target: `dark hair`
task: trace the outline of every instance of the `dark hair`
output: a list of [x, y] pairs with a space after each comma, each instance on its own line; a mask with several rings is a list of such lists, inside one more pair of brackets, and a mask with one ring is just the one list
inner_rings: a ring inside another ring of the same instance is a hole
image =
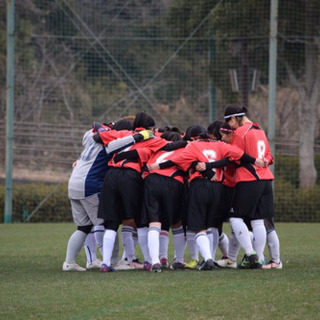
[[169, 126], [167, 126], [163, 128], [160, 128], [159, 127], [158, 132], [163, 132], [168, 131], [177, 132], [181, 134], [181, 132], [179, 128], [175, 126], [171, 127]]
[[139, 111], [136, 115], [133, 124], [133, 130], [135, 130], [137, 128], [142, 128], [149, 129], [155, 125], [154, 119], [148, 115], [144, 112], [143, 111]]
[[232, 129], [230, 125], [226, 122], [222, 124], [220, 128], [220, 132], [221, 131], [228, 133], [230, 133], [236, 131]]
[[112, 127], [112, 129], [119, 131], [122, 130], [132, 130], [133, 126], [132, 121], [131, 121], [128, 119], [120, 119], [122, 120], [118, 120]]
[[232, 104], [234, 105], [230, 105], [225, 109], [224, 116], [225, 120], [228, 122], [231, 117], [232, 116], [239, 117], [243, 117], [247, 112], [247, 107], [238, 105], [236, 104]]
[[198, 137], [203, 139], [207, 139], [210, 138], [206, 129], [201, 125], [194, 125], [190, 132], [190, 137]]
[[181, 134], [179, 132], [166, 130], [167, 131], [164, 131], [160, 137], [166, 140], [171, 141], [177, 141], [182, 140]]
[[192, 125], [187, 128], [185, 133], [183, 137], [183, 140], [188, 141], [192, 140], [191, 139], [191, 134], [190, 136], [191, 131], [194, 126], [195, 125]]
[[214, 135], [216, 139], [221, 140], [221, 136], [222, 137], [220, 133], [220, 129], [223, 124], [223, 121], [217, 120], [210, 124], [207, 129], [209, 134]]

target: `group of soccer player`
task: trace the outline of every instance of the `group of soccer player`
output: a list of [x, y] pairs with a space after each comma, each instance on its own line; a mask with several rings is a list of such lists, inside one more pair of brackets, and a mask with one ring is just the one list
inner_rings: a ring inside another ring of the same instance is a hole
[[[249, 120], [246, 106], [230, 105], [225, 109], [224, 121], [215, 121], [206, 128], [200, 125], [190, 126], [183, 134], [176, 126], [156, 130], [154, 120], [144, 112], [138, 112], [135, 117], [128, 117], [111, 124], [93, 123], [93, 128], [85, 133], [83, 140], [83, 150], [79, 158], [74, 164], [68, 187], [73, 217], [77, 229], [69, 239], [63, 271], [83, 271], [98, 267], [101, 272], [141, 269], [157, 272], [169, 267], [168, 256], [169, 232], [171, 228], [174, 250], [174, 259], [170, 268], [176, 270], [186, 269], [211, 270], [218, 268], [282, 269], [279, 240], [274, 225], [274, 211], [272, 182], [274, 177], [269, 167], [274, 162], [265, 132], [259, 125]], [[86, 250], [87, 262], [86, 269], [78, 265], [76, 259], [82, 247]], [[232, 225], [229, 239], [222, 229], [227, 220]], [[120, 225], [123, 251], [120, 259], [118, 232]], [[265, 263], [264, 250], [267, 243], [270, 256], [270, 263]], [[138, 242], [143, 256], [143, 263], [136, 256], [136, 247]], [[241, 246], [246, 254], [238, 265], [237, 257]], [[189, 249], [191, 260], [185, 263], [185, 247]], [[222, 259], [216, 261], [216, 253], [218, 246], [223, 254]], [[103, 261], [98, 259], [95, 251], [98, 246]]]

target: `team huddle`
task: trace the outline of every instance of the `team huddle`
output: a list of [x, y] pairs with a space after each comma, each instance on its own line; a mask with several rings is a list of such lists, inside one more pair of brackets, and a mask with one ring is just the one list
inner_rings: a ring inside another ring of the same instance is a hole
[[[246, 106], [230, 105], [225, 109], [224, 121], [215, 121], [206, 128], [201, 125], [192, 125], [183, 133], [176, 127], [155, 128], [155, 121], [144, 112], [138, 112], [135, 117], [126, 117], [110, 124], [93, 123], [92, 129], [86, 132], [83, 138], [83, 150], [79, 158], [74, 164], [68, 187], [69, 197], [76, 230], [69, 239], [63, 271], [84, 271], [97, 267], [102, 272], [113, 272], [119, 270], [143, 269], [158, 272], [169, 267], [174, 270], [188, 269], [213, 270], [217, 268], [272, 269], [282, 269], [279, 240], [274, 225], [274, 211], [272, 182], [274, 177], [269, 167], [274, 162], [266, 135], [261, 127], [248, 119]], [[76, 259], [82, 247], [86, 250], [87, 261], [86, 269], [78, 265]], [[168, 258], [169, 232], [171, 228], [174, 250], [174, 258], [170, 267]], [[223, 224], [227, 220], [232, 225], [229, 239], [223, 231]], [[143, 257], [143, 263], [136, 256], [136, 245], [139, 244]], [[118, 231], [120, 226], [123, 249], [120, 257]], [[238, 265], [237, 258], [241, 247], [246, 254]], [[264, 251], [266, 244], [269, 250], [270, 262], [265, 262]], [[216, 259], [216, 250], [221, 249], [222, 259]], [[97, 258], [96, 247], [100, 250], [103, 261]], [[185, 261], [186, 247], [190, 254], [190, 261]]]

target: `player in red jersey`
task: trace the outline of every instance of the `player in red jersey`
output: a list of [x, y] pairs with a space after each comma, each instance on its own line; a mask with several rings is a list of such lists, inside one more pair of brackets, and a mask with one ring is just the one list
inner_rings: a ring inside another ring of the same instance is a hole
[[[149, 225], [148, 240], [148, 246], [152, 264], [151, 272], [161, 272], [161, 266], [159, 256], [161, 226], [170, 226], [172, 230], [174, 246], [176, 257], [175, 261], [172, 266], [173, 269], [184, 269], [184, 253], [185, 245], [184, 232], [181, 221], [184, 208], [183, 204], [185, 199], [185, 187], [184, 182], [186, 173], [176, 166], [172, 166], [162, 170], [150, 170], [145, 176], [144, 201], [144, 217]], [[148, 161], [147, 165], [153, 163], [161, 163], [170, 159], [174, 156], [182, 152], [184, 148], [181, 148], [168, 152], [160, 150], [152, 155]], [[177, 141], [182, 140], [180, 133], [166, 129], [161, 136], [169, 141]], [[187, 145], [186, 141], [183, 146]]]
[[[264, 218], [273, 217], [274, 213], [272, 183], [274, 177], [269, 167], [273, 162], [273, 158], [265, 132], [257, 123], [253, 123], [247, 116], [247, 107], [236, 105], [231, 105], [226, 108], [224, 118], [231, 128], [235, 130], [232, 141], [232, 145], [237, 146], [252, 157], [262, 159], [265, 164], [262, 168], [252, 164], [240, 164], [236, 165], [235, 182], [236, 184], [233, 205], [234, 210], [231, 214], [230, 221], [233, 230], [238, 241], [245, 252], [245, 256], [240, 265], [243, 268], [258, 268], [262, 267], [263, 252], [266, 242], [266, 231], [264, 223]], [[250, 240], [249, 231], [243, 219], [250, 219], [254, 237], [254, 241], [253, 246]]]
[[[278, 269], [282, 269], [282, 264], [280, 258], [280, 254], [279, 239], [274, 225], [274, 221], [273, 217], [270, 217], [263, 220], [267, 231], [267, 240], [271, 261], [267, 265], [263, 265], [263, 268], [268, 269], [274, 268]], [[225, 256], [229, 259], [221, 259], [216, 262], [218, 266], [228, 268], [237, 268], [237, 256], [240, 249], [240, 245], [238, 241], [235, 237], [233, 230], [231, 230], [229, 247], [228, 248], [228, 254]], [[225, 190], [230, 190], [226, 192], [226, 196], [230, 192], [233, 195], [233, 189], [235, 185], [233, 181], [235, 172], [234, 164], [232, 163], [224, 168], [225, 172], [225, 178], [224, 182], [225, 186]], [[220, 127], [221, 140], [227, 143], [231, 144], [234, 131], [226, 122]], [[211, 166], [203, 163], [199, 163], [196, 168], [201, 171], [201, 170], [205, 170], [207, 166]], [[221, 202], [229, 205], [228, 214], [232, 206], [232, 202], [227, 200]], [[252, 230], [250, 222], [245, 221], [247, 225], [249, 230]], [[253, 237], [250, 235], [251, 239]]]
[[[195, 126], [191, 131], [191, 136], [195, 141], [191, 142], [179, 155], [174, 156], [171, 160], [159, 165], [153, 164], [148, 168], [153, 169], [160, 168], [164, 169], [169, 165], [175, 164], [183, 170], [189, 172], [189, 185], [190, 185], [188, 197], [188, 229], [195, 231], [196, 235], [195, 238], [200, 252], [204, 259], [198, 270], [211, 270], [215, 268], [212, 257], [209, 240], [205, 231], [214, 225], [215, 216], [218, 212], [219, 204], [221, 198], [223, 173], [221, 169], [217, 168], [214, 172], [205, 172], [205, 176], [201, 173], [193, 168], [195, 162], [205, 162], [219, 160], [228, 157], [234, 160], [239, 160], [244, 156], [244, 152], [238, 148], [226, 144], [220, 141], [214, 141], [209, 138], [204, 127], [200, 126]], [[217, 177], [215, 181], [210, 180], [213, 174]], [[209, 175], [209, 180], [204, 177]]]

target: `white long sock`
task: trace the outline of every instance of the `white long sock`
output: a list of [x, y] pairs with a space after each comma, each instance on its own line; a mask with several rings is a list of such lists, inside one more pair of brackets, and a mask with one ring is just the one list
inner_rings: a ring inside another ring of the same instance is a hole
[[239, 242], [235, 236], [235, 235], [232, 229], [229, 240], [228, 255], [228, 257], [229, 259], [235, 262], [237, 261], [237, 257], [241, 247]]
[[133, 231], [133, 227], [129, 226], [122, 226], [121, 233], [122, 238], [122, 242], [124, 249], [125, 249], [128, 261], [131, 262], [135, 259], [135, 255], [134, 244], [132, 233]]
[[211, 228], [212, 230], [212, 244], [213, 242], [212, 249], [212, 259], [215, 260], [216, 253], [217, 247], [218, 249], [219, 237], [219, 232], [217, 228]]
[[210, 245], [210, 249], [212, 257], [213, 257], [213, 235], [212, 228], [210, 228], [206, 230], [206, 234], [209, 240]]
[[250, 239], [249, 231], [246, 225], [243, 220], [244, 219], [238, 218], [230, 218], [230, 223], [235, 235], [241, 246], [244, 250], [247, 255], [249, 255], [252, 253], [253, 249]]
[[191, 260], [195, 260], [199, 261], [199, 252], [198, 247], [195, 240], [195, 234], [193, 231], [189, 231], [189, 229], [186, 233], [186, 240], [187, 244], [190, 254], [190, 256]]
[[78, 230], [76, 230], [71, 236], [69, 239], [67, 247], [66, 260], [67, 263], [69, 264], [74, 263], [76, 262], [76, 258], [84, 244], [87, 234], [82, 231]]
[[223, 257], [228, 257], [229, 255], [228, 251], [229, 243], [229, 239], [227, 235], [223, 232], [222, 233], [219, 238], [219, 242], [218, 246], [221, 252]]
[[87, 235], [84, 243], [84, 247], [87, 259], [87, 262], [91, 263], [93, 261], [97, 259], [96, 253], [96, 249], [97, 247], [93, 230], [88, 234]]
[[138, 234], [137, 230], [133, 230], [132, 235], [133, 236], [134, 248], [136, 249], [137, 246], [139, 242], [138, 235]]
[[195, 240], [201, 254], [204, 260], [207, 261], [208, 259], [212, 259], [209, 240], [205, 232], [200, 232], [195, 235]]
[[184, 231], [182, 226], [178, 228], [172, 228], [173, 239], [175, 252], [177, 262], [184, 262], [185, 241]]
[[260, 260], [264, 260], [264, 250], [266, 243], [266, 230], [263, 219], [258, 219], [260, 220], [255, 220], [251, 221], [251, 224], [253, 232], [253, 248], [256, 252]]
[[102, 256], [103, 254], [103, 238], [105, 230], [105, 227], [103, 225], [93, 226], [93, 230], [95, 241], [101, 254]]
[[161, 260], [163, 258], [168, 259], [168, 255], [169, 237], [169, 232], [165, 230], [161, 230], [160, 234], [160, 238], [159, 239], [160, 243], [159, 256]]
[[104, 234], [103, 243], [103, 263], [104, 263], [108, 266], [112, 265], [111, 264], [111, 258], [114, 246], [115, 240], [117, 233], [117, 232], [113, 230], [107, 229]]
[[142, 227], [144, 228], [139, 228], [137, 229], [140, 248], [142, 252], [144, 259], [145, 262], [150, 262], [151, 259], [148, 246], [148, 234], [149, 228], [147, 227]]
[[161, 229], [155, 226], [151, 226], [150, 228], [149, 226], [148, 237], [148, 248], [151, 260], [152, 265], [157, 264], [155, 263], [160, 263], [159, 254], [159, 241], [160, 233]]
[[114, 245], [111, 258], [111, 264], [113, 265], [117, 264], [117, 263], [119, 260], [119, 249], [120, 251], [119, 244], [119, 237], [117, 232], [115, 239]]
[[277, 231], [273, 229], [267, 233], [267, 243], [271, 260], [275, 262], [276, 263], [280, 263], [280, 244], [278, 236], [276, 232]]

